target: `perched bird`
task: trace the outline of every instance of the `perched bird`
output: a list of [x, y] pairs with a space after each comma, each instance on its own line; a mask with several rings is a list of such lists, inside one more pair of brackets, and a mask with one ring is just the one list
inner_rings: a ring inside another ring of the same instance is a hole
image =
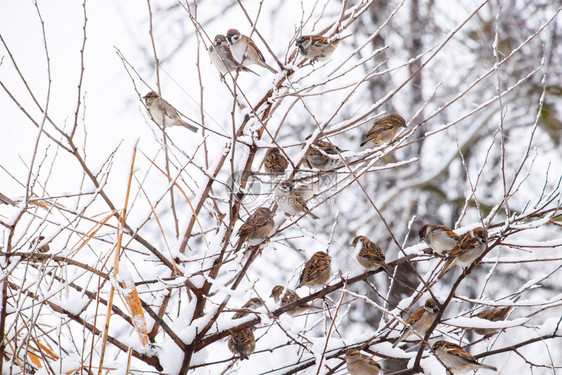
[[263, 306], [263, 302], [260, 298], [256, 297], [255, 297], [249, 300], [242, 306], [240, 311], [236, 312], [233, 317], [233, 319], [238, 319], [243, 317], [249, 314], [253, 310]]
[[[252, 327], [240, 330], [231, 334], [228, 341], [228, 346], [231, 352], [235, 355], [240, 355], [240, 360], [248, 359], [250, 354], [254, 352], [256, 343], [253, 331], [254, 331]], [[235, 313], [232, 319], [238, 319], [246, 316], [252, 311], [248, 311], [263, 306], [263, 301], [256, 297], [249, 300], [242, 306], [241, 310]]]
[[254, 335], [252, 328], [247, 328], [235, 332], [230, 335], [228, 342], [228, 346], [231, 352], [235, 355], [240, 355], [240, 360], [249, 359], [249, 355], [255, 351], [256, 343]]
[[338, 154], [344, 151], [343, 150], [326, 141], [318, 140], [309, 147], [305, 155], [307, 163], [311, 168], [315, 168], [324, 171], [328, 171], [340, 166], [343, 165], [341, 158]]
[[197, 127], [194, 126], [187, 123], [180, 118], [176, 109], [170, 104], [159, 96], [157, 92], [151, 91], [144, 96], [145, 102], [149, 113], [154, 122], [158, 125], [167, 127], [176, 126], [183, 126], [192, 131], [197, 133]]
[[293, 216], [300, 213], [307, 213], [315, 219], [319, 217], [309, 211], [305, 200], [299, 190], [295, 188], [294, 183], [290, 180], [286, 180], [279, 184], [275, 192], [275, 201], [280, 209], [288, 215]]
[[446, 261], [442, 271], [439, 276], [439, 278], [443, 277], [447, 271], [456, 265], [464, 268], [468, 267], [479, 257], [483, 254], [486, 249], [486, 234], [483, 228], [478, 227], [463, 235], [455, 247], [451, 250], [446, 259]]
[[[282, 307], [293, 302], [298, 300], [300, 298], [296, 292], [292, 290], [279, 285], [276, 285], [272, 290], [270, 297], [273, 297], [274, 301]], [[297, 306], [286, 312], [291, 316], [294, 316], [315, 308], [315, 307], [308, 304], [302, 304], [304, 305]]]
[[418, 307], [405, 321], [406, 324], [401, 335], [392, 346], [395, 347], [402, 341], [415, 333], [416, 333], [423, 338], [429, 328], [434, 322], [439, 311], [439, 307], [437, 303], [433, 298], [428, 298], [423, 307]]
[[350, 245], [359, 250], [357, 257], [357, 259], [361, 266], [365, 268], [367, 272], [368, 271], [377, 269], [380, 267], [384, 267], [385, 269], [389, 266], [386, 265], [384, 252], [378, 245], [371, 241], [365, 236], [357, 236]]
[[225, 36], [221, 34], [217, 34], [214, 39], [214, 43], [207, 49], [212, 63], [217, 69], [222, 76], [230, 72], [234, 72], [238, 70], [259, 75], [243, 65], [236, 61], [232, 55], [229, 45]]
[[275, 147], [269, 149], [266, 154], [264, 160], [265, 172], [272, 176], [276, 177], [284, 174], [289, 164], [286, 158], [282, 154], [279, 148]]
[[[30, 242], [30, 249], [37, 247], [45, 238], [45, 237], [41, 235]], [[50, 247], [48, 243], [44, 245], [37, 248], [37, 251], [44, 253], [48, 252], [50, 249]]]
[[419, 231], [419, 236], [421, 241], [425, 241], [429, 247], [439, 255], [443, 255], [453, 249], [457, 244], [460, 239], [460, 236], [444, 225], [430, 225], [426, 224], [421, 227]]
[[462, 374], [472, 370], [483, 369], [488, 369], [497, 371], [497, 368], [489, 365], [478, 363], [474, 357], [462, 349], [459, 345], [442, 340], [440, 340], [433, 345], [432, 349], [442, 363], [455, 374]]
[[269, 70], [273, 73], [279, 73], [273, 68], [267, 64], [263, 55], [256, 45], [253, 40], [246, 36], [241, 34], [237, 29], [229, 29], [227, 33], [226, 37], [230, 45], [230, 49], [234, 58], [238, 63], [249, 65], [256, 64]]
[[360, 353], [360, 351], [356, 349], [349, 349], [346, 353], [346, 359], [347, 369], [350, 375], [378, 375], [381, 370], [380, 364], [364, 355]]
[[327, 253], [320, 251], [314, 254], [305, 264], [299, 279], [299, 282], [296, 288], [297, 289], [305, 285], [310, 287], [312, 286], [325, 285], [329, 280], [331, 276], [331, 268], [330, 264], [331, 258]]
[[259, 207], [254, 213], [250, 215], [243, 225], [240, 228], [237, 233], [239, 239], [235, 251], [238, 251], [246, 241], [251, 246], [259, 245], [266, 241], [269, 237], [273, 235], [275, 231], [275, 223], [273, 219], [274, 213], [266, 207]]
[[[318, 173], [312, 172], [312, 175], [306, 176], [293, 180], [294, 190], [298, 191], [305, 201], [309, 200], [318, 192], [321, 187], [326, 185], [333, 181], [333, 177], [327, 177], [323, 175], [319, 175]], [[299, 181], [298, 183], [295, 181]]]
[[403, 117], [397, 114], [393, 114], [388, 116], [383, 117], [375, 121], [373, 126], [363, 138], [360, 146], [363, 146], [369, 142], [372, 142], [375, 146], [379, 146], [384, 144], [392, 140], [400, 127], [406, 127], [405, 121]]
[[301, 55], [310, 59], [312, 63], [319, 61], [326, 61], [332, 54], [340, 42], [351, 35], [349, 35], [339, 38], [334, 39], [330, 41], [329, 38], [319, 35], [307, 35], [297, 38], [295, 44]]
[[[512, 307], [511, 305], [506, 307], [500, 307], [498, 308], [485, 310], [475, 315], [476, 317], [494, 322], [502, 321], [506, 319], [508, 314]], [[494, 334], [500, 330], [495, 328], [475, 328], [473, 331], [478, 334], [484, 336], [490, 336]]]

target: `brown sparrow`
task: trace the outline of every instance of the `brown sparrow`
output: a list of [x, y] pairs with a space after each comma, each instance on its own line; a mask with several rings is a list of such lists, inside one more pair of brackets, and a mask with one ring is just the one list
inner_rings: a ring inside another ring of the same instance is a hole
[[[282, 307], [293, 302], [298, 300], [300, 298], [296, 292], [290, 289], [287, 289], [282, 286], [278, 285], [272, 289], [271, 297], [273, 297], [274, 301]], [[311, 309], [314, 309], [315, 307], [308, 304], [303, 304], [303, 305], [295, 307], [288, 311], [287, 312], [288, 315], [293, 316], [303, 313]]]
[[406, 127], [405, 121], [403, 117], [397, 114], [393, 114], [388, 116], [383, 117], [375, 121], [373, 126], [363, 138], [360, 146], [363, 146], [369, 142], [372, 142], [375, 146], [379, 146], [384, 144], [392, 140], [400, 127]]
[[[45, 237], [41, 235], [30, 242], [30, 249], [37, 247], [45, 238]], [[44, 253], [48, 252], [50, 249], [50, 247], [48, 243], [44, 245], [37, 248], [37, 251]]]
[[230, 45], [230, 49], [235, 60], [242, 64], [251, 65], [256, 64], [269, 70], [273, 73], [279, 73], [273, 68], [267, 64], [263, 55], [256, 45], [253, 40], [246, 36], [241, 34], [237, 29], [229, 29], [226, 37]]
[[291, 180], [286, 180], [279, 184], [275, 192], [275, 201], [280, 209], [288, 215], [293, 216], [299, 213], [307, 213], [315, 219], [319, 217], [309, 211], [307, 204], [300, 191], [296, 188]]
[[142, 98], [145, 100], [148, 111], [151, 117], [156, 124], [160, 126], [170, 127], [171, 126], [183, 126], [192, 131], [197, 133], [197, 127], [194, 126], [187, 123], [180, 118], [176, 109], [165, 100], [161, 98], [155, 91], [151, 91]]
[[419, 236], [421, 241], [425, 241], [430, 248], [438, 254], [441, 255], [450, 251], [455, 247], [460, 239], [460, 236], [444, 225], [430, 225], [426, 224], [421, 227], [419, 231]]
[[310, 287], [313, 286], [322, 286], [326, 284], [331, 277], [331, 269], [330, 262], [331, 258], [326, 252], [319, 251], [314, 254], [305, 264], [299, 279], [299, 282], [296, 288], [297, 289], [305, 285]]
[[240, 360], [249, 359], [250, 354], [254, 352], [256, 345], [253, 329], [247, 328], [248, 329], [243, 329], [236, 332], [232, 333], [228, 341], [228, 346], [231, 352], [235, 355], [240, 355]]
[[238, 70], [258, 74], [236, 61], [233, 56], [225, 36], [221, 34], [217, 34], [214, 39], [214, 43], [208, 48], [209, 55], [212, 63], [217, 69], [222, 76], [230, 72], [234, 72]]
[[439, 307], [437, 303], [433, 298], [429, 298], [423, 307], [419, 307], [415, 310], [412, 313], [405, 321], [406, 325], [401, 335], [391, 347], [395, 347], [402, 341], [412, 335], [416, 332], [419, 336], [423, 337], [429, 328], [433, 323], [439, 311]]
[[[511, 305], [506, 307], [500, 307], [498, 308], [485, 310], [475, 315], [476, 317], [494, 322], [502, 321], [505, 320], [508, 314], [512, 307]], [[473, 331], [478, 334], [484, 336], [490, 336], [494, 334], [501, 329], [489, 328], [475, 328]]]
[[436, 355], [443, 364], [455, 374], [462, 374], [472, 370], [483, 369], [488, 369], [496, 371], [498, 369], [492, 366], [478, 363], [475, 358], [456, 344], [442, 340], [435, 342], [432, 348]]
[[233, 317], [233, 319], [238, 319], [248, 315], [253, 310], [263, 306], [263, 302], [260, 298], [256, 297], [249, 299], [241, 308], [240, 311], [236, 312]]
[[360, 351], [356, 349], [349, 349], [346, 353], [346, 359], [347, 369], [350, 375], [378, 375], [381, 370], [381, 366], [374, 360], [360, 353]]
[[341, 158], [338, 154], [344, 151], [326, 141], [318, 140], [309, 147], [305, 155], [307, 163], [311, 168], [315, 168], [324, 171], [328, 171], [340, 166], [343, 165]]
[[276, 177], [284, 174], [289, 164], [286, 158], [282, 154], [279, 148], [275, 147], [269, 149], [266, 154], [264, 160], [265, 171], [270, 175]]
[[274, 213], [266, 207], [259, 207], [254, 213], [250, 215], [243, 225], [240, 228], [237, 233], [239, 239], [235, 251], [238, 251], [241, 247], [243, 243], [248, 242], [249, 246], [254, 246], [259, 245], [266, 241], [269, 237], [273, 235], [275, 231], [275, 223], [273, 219]]
[[463, 235], [455, 247], [451, 250], [446, 259], [446, 261], [442, 271], [439, 276], [439, 278], [443, 277], [447, 271], [456, 265], [464, 268], [468, 267], [479, 257], [483, 254], [486, 249], [486, 234], [483, 228], [478, 227]]
[[296, 40], [295, 44], [301, 55], [310, 59], [312, 63], [319, 61], [326, 61], [332, 54], [340, 42], [351, 35], [349, 35], [331, 40], [331, 41], [326, 37], [318, 35], [305, 35]]
[[350, 245], [359, 250], [357, 257], [357, 259], [361, 266], [367, 270], [365, 271], [375, 270], [381, 267], [387, 267], [385, 260], [385, 256], [383, 251], [378, 245], [371, 241], [365, 236], [357, 236]]
[[[253, 328], [246, 328], [231, 334], [228, 341], [228, 346], [231, 352], [235, 355], [240, 355], [240, 360], [248, 359], [250, 354], [254, 352], [256, 343], [253, 331]], [[263, 306], [263, 301], [258, 298], [252, 298], [242, 306], [242, 310], [238, 311], [233, 317], [233, 319], [238, 319], [244, 317], [250, 313], [249, 309], [254, 309]]]

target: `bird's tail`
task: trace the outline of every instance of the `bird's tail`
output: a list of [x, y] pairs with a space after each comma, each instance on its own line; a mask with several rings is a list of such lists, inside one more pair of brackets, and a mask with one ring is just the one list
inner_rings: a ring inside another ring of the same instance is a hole
[[247, 67], [243, 65], [242, 66], [241, 64], [240, 69], [243, 71], [252, 73], [258, 76], [260, 76], [260, 75]]
[[384, 272], [391, 278], [393, 278], [393, 268], [388, 265], [389, 264], [384, 263], [384, 264], [380, 266], [382, 267]]
[[197, 132], [198, 130], [198, 128], [192, 125], [187, 123], [184, 121], [182, 125], [183, 126], [188, 129], [192, 131], [193, 132]]
[[454, 259], [447, 259], [447, 260], [441, 272], [438, 277], [438, 279], [440, 279], [453, 267], [454, 263]]
[[191, 124], [201, 125], [195, 121], [188, 117], [182, 114], [182, 116], [188, 119], [192, 124], [189, 123], [184, 120], [179, 115], [175, 118], [178, 120], [179, 124], [176, 125], [180, 125], [194, 132], [197, 132], [199, 128]]
[[314, 219], [318, 220], [319, 218], [318, 216], [313, 213], [309, 210], [306, 210], [306, 213]]
[[408, 336], [408, 330], [406, 327], [406, 329], [397, 340], [393, 343], [392, 348], [394, 348], [402, 341]]
[[241, 248], [244, 242], [242, 239], [239, 239], [235, 247], [234, 252], [235, 253], [237, 253]]
[[497, 368], [493, 366], [484, 364], [481, 364], [481, 368], [493, 370], [493, 371], [497, 371]]
[[344, 36], [338, 37], [335, 39], [334, 39], [333, 43], [339, 44], [341, 41], [353, 35], [351, 34], [349, 34]]

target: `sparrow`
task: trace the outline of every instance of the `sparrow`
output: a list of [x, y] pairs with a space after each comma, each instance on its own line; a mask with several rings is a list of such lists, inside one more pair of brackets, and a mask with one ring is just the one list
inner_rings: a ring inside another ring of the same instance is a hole
[[[282, 286], [278, 285], [272, 289], [271, 297], [273, 297], [274, 301], [282, 307], [295, 301], [300, 298], [296, 292], [290, 289], [287, 289]], [[303, 305], [295, 307], [288, 311], [287, 312], [290, 316], [294, 316], [315, 308], [315, 307], [308, 304], [303, 304]]]
[[486, 234], [483, 228], [478, 227], [463, 235], [455, 247], [451, 250], [446, 259], [446, 261], [442, 271], [439, 276], [439, 278], [443, 277], [447, 271], [456, 265], [464, 268], [468, 267], [479, 257], [483, 254], [486, 249]]
[[419, 233], [420, 241], [425, 241], [429, 247], [439, 255], [443, 255], [453, 249], [457, 244], [460, 239], [460, 236], [444, 225], [430, 225], [426, 224], [420, 228]]
[[392, 140], [400, 127], [406, 127], [405, 121], [403, 117], [397, 114], [391, 114], [391, 115], [383, 117], [375, 121], [373, 126], [363, 138], [360, 146], [363, 146], [369, 142], [372, 142], [375, 146], [379, 146], [384, 144]]
[[258, 308], [263, 306], [263, 302], [260, 298], [256, 297], [249, 299], [241, 308], [240, 311], [238, 311], [234, 314], [233, 319], [238, 319], [243, 317], [247, 315], [253, 311], [250, 310], [254, 310]]
[[351, 35], [349, 35], [331, 40], [331, 41], [326, 37], [318, 35], [306, 35], [299, 38], [294, 42], [301, 55], [311, 60], [312, 63], [319, 61], [326, 61], [332, 54], [340, 42]]
[[330, 262], [331, 258], [326, 252], [318, 251], [305, 263], [304, 268], [299, 278], [299, 282], [296, 288], [297, 289], [305, 285], [310, 287], [312, 286], [325, 285], [329, 280], [331, 276], [331, 269]]
[[259, 76], [259, 75], [235, 60], [230, 49], [229, 45], [225, 36], [221, 34], [217, 34], [214, 39], [214, 43], [207, 49], [212, 63], [217, 69], [222, 76], [230, 72], [234, 72], [238, 70], [246, 72], [250, 72]]
[[365, 271], [375, 270], [381, 267], [387, 268], [385, 260], [385, 256], [383, 251], [378, 245], [371, 241], [365, 236], [357, 236], [350, 245], [356, 248], [360, 251], [357, 256], [357, 259], [361, 266], [367, 270]]
[[436, 355], [443, 364], [455, 374], [462, 374], [472, 370], [483, 369], [488, 369], [496, 371], [498, 369], [492, 366], [478, 363], [474, 357], [462, 349], [459, 345], [442, 340], [435, 342], [432, 348]]
[[346, 353], [346, 359], [347, 369], [350, 375], [378, 375], [381, 370], [380, 364], [364, 355], [360, 353], [360, 351], [356, 349], [349, 349]]
[[264, 164], [266, 173], [274, 177], [276, 177], [284, 174], [289, 164], [286, 158], [282, 154], [279, 148], [275, 147], [269, 149], [266, 154], [264, 160]]
[[328, 184], [330, 179], [313, 172], [313, 175], [306, 176], [305, 173], [303, 177], [298, 177], [297, 181], [301, 181], [297, 184], [294, 179], [293, 181], [294, 189], [302, 196], [305, 201], [310, 200], [319, 190], [321, 186], [326, 183], [326, 180], [328, 180]]
[[[502, 321], [505, 320], [508, 314], [512, 307], [511, 305], [506, 307], [500, 307], [498, 308], [485, 310], [475, 315], [476, 317], [494, 322]], [[476, 333], [483, 336], [490, 336], [501, 330], [500, 329], [490, 328], [475, 328], [474, 331]]]
[[293, 216], [299, 213], [303, 213], [308, 214], [315, 219], [319, 217], [309, 211], [305, 200], [300, 191], [296, 188], [291, 180], [287, 180], [280, 183], [275, 191], [275, 201], [280, 209], [288, 215]]
[[267, 69], [275, 74], [279, 72], [267, 64], [263, 55], [256, 45], [253, 40], [246, 36], [241, 34], [237, 29], [229, 29], [226, 37], [230, 45], [230, 49], [235, 60], [240, 63], [249, 65], [256, 64]]
[[254, 334], [252, 328], [247, 328], [238, 331], [231, 334], [228, 341], [228, 346], [231, 352], [235, 355], [239, 355], [241, 360], [248, 359], [250, 354], [254, 352], [256, 344]]
[[[45, 237], [41, 235], [30, 242], [30, 249], [37, 247], [45, 238]], [[37, 248], [37, 251], [44, 253], [48, 252], [50, 249], [50, 247], [48, 243], [44, 245]]]
[[402, 341], [415, 333], [416, 333], [423, 338], [429, 328], [433, 323], [439, 311], [439, 307], [437, 303], [432, 297], [425, 301], [425, 305], [414, 310], [410, 316], [405, 321], [406, 324], [401, 335], [392, 346], [394, 348]]
[[343, 165], [341, 158], [338, 154], [344, 151], [326, 141], [318, 140], [310, 146], [306, 152], [305, 156], [307, 163], [311, 168], [315, 168], [324, 171], [328, 171], [340, 166]]
[[240, 228], [237, 233], [239, 239], [235, 251], [238, 251], [245, 242], [248, 242], [249, 246], [254, 246], [259, 245], [266, 241], [269, 237], [273, 235], [275, 231], [275, 223], [273, 219], [274, 213], [266, 207], [259, 207], [254, 213], [250, 215], [243, 225]]
[[192, 131], [197, 133], [197, 127], [194, 126], [187, 123], [180, 118], [176, 109], [170, 104], [159, 96], [157, 92], [151, 91], [143, 97], [145, 101], [149, 114], [155, 123], [160, 126], [170, 127], [173, 126], [183, 126]]
[[[228, 341], [228, 346], [231, 352], [235, 355], [240, 355], [241, 360], [248, 359], [250, 354], [254, 352], [256, 343], [253, 331], [253, 328], [246, 328], [231, 334]], [[250, 309], [254, 309], [263, 306], [263, 301], [256, 297], [249, 300], [242, 306], [241, 310], [235, 313], [232, 319], [238, 319], [247, 315], [251, 312]]]

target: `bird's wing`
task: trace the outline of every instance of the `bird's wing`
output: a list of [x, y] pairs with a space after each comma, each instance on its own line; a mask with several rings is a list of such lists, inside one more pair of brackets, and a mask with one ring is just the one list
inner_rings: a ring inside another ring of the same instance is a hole
[[419, 321], [422, 317], [425, 311], [423, 307], [418, 307], [417, 309], [412, 312], [412, 313], [405, 322], [410, 325], [412, 325]]
[[248, 48], [254, 50], [258, 57], [262, 62], [265, 62], [265, 58], [264, 56], [257, 46], [253, 40], [248, 38]]
[[468, 234], [465, 234], [459, 241], [457, 245], [451, 251], [449, 255], [451, 257], [458, 257], [458, 256], [467, 252], [475, 248], [477, 244], [478, 240], [476, 238], [472, 237]]
[[365, 243], [361, 250], [360, 251], [359, 255], [362, 257], [376, 261], [385, 261], [385, 258], [383, 250], [377, 245], [370, 241], [366, 243]]

